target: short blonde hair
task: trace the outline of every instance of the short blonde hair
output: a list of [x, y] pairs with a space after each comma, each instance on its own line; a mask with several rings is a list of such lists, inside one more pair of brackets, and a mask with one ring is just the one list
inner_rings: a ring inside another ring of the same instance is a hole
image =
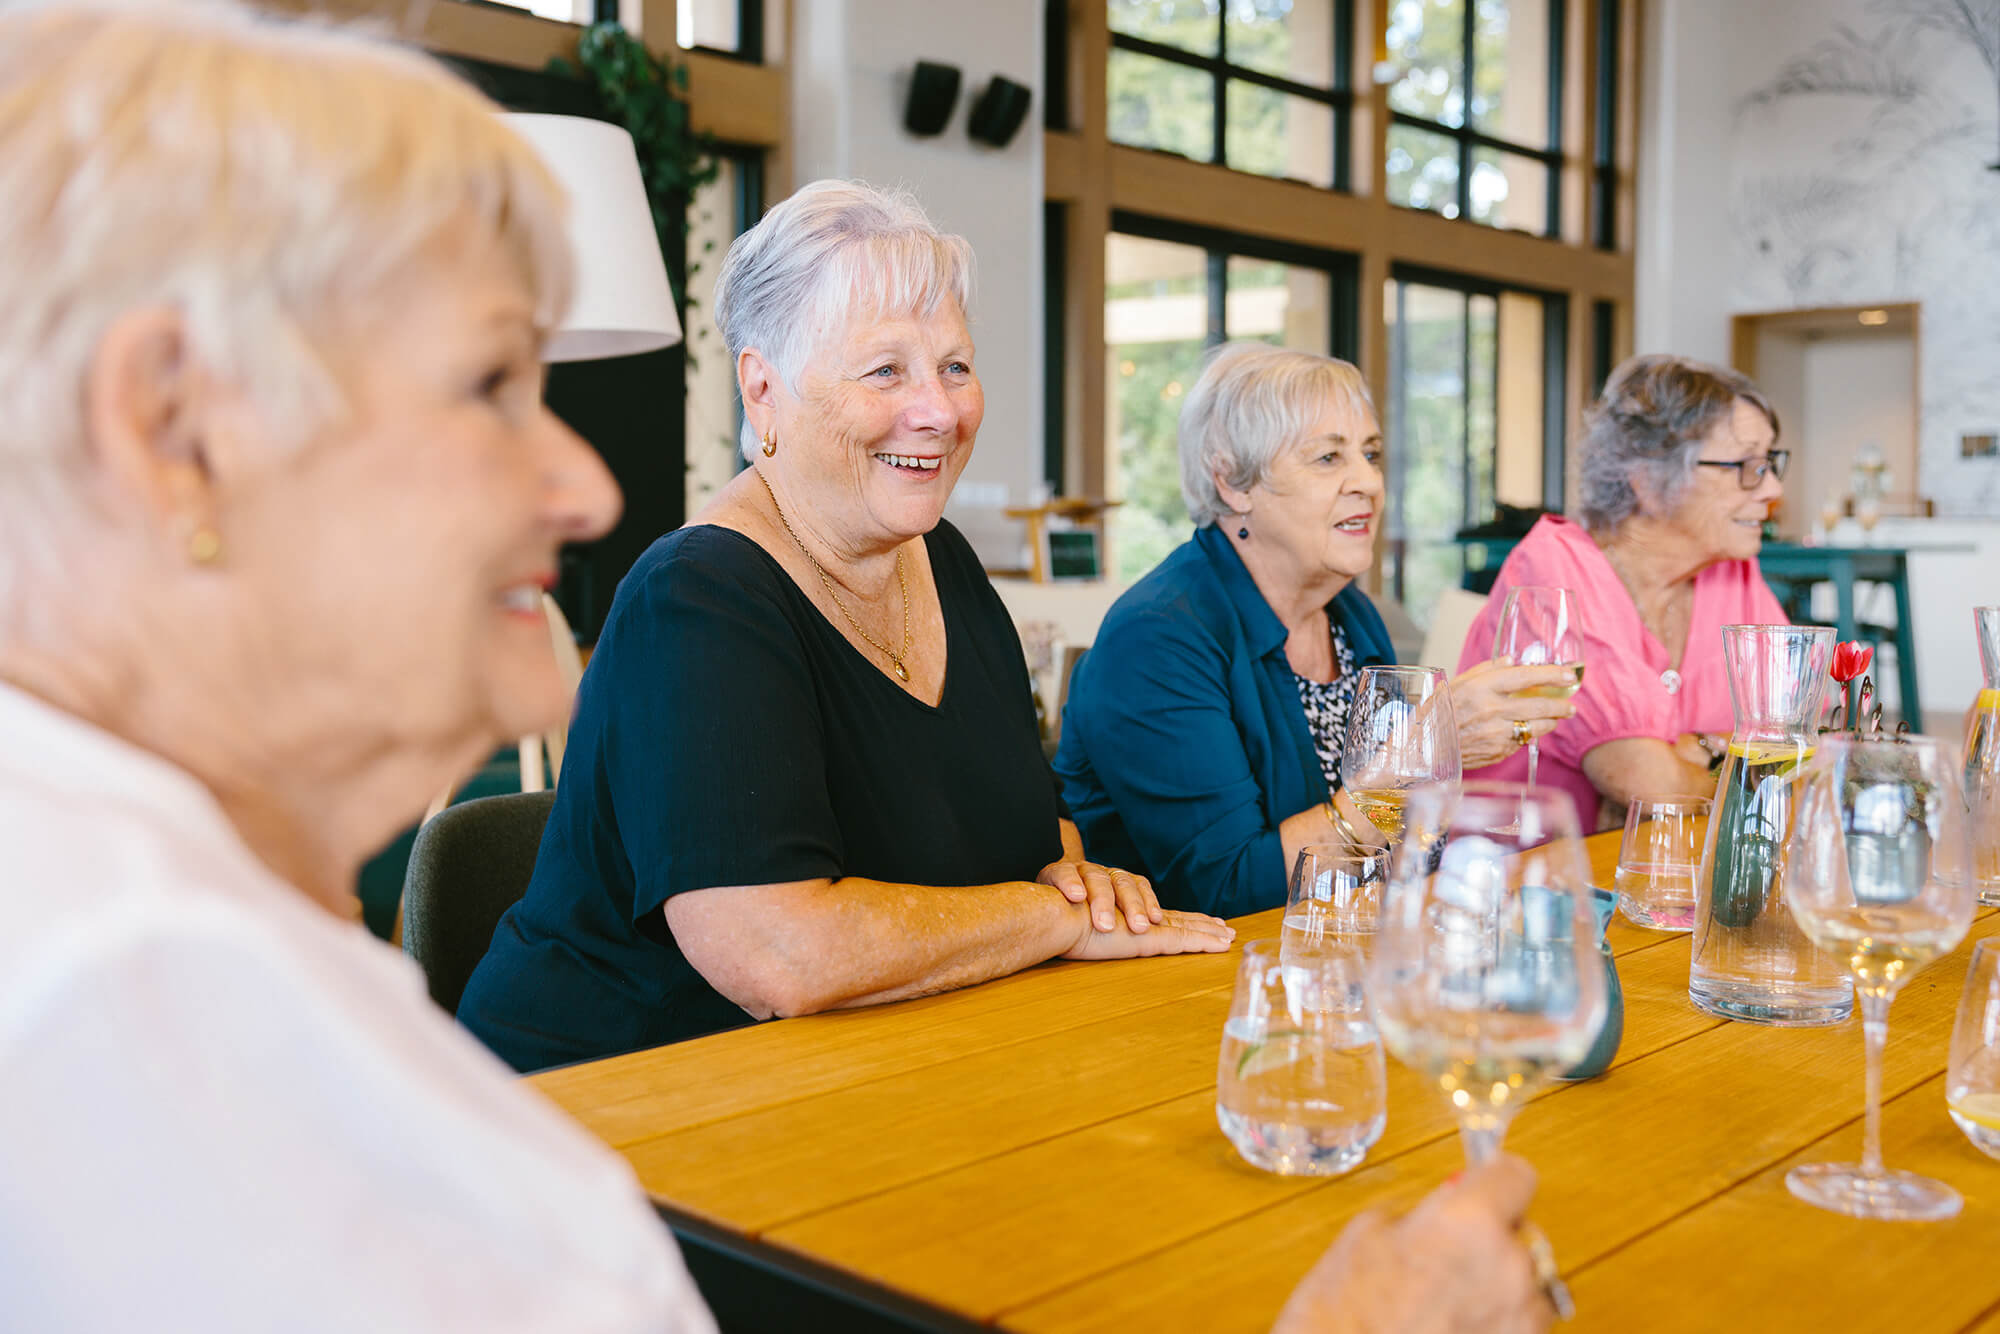
[[487, 99], [422, 54], [357, 32], [260, 16], [234, 3], [118, 3], [113, 0], [70, 0], [0, 11], [0, 517], [0, 612], [17, 602], [26, 567], [54, 554], [59, 528], [83, 515], [83, 385], [101, 336], [120, 313], [155, 304], [181, 312], [202, 366], [250, 395], [285, 447], [328, 427], [344, 409], [344, 393], [325, 356], [326, 339], [345, 321], [393, 316], [387, 294], [429, 244], [466, 219], [487, 228], [520, 263], [546, 327], [566, 309], [571, 279], [561, 191], [535, 153], [494, 115]]
[[1180, 413], [1178, 435], [1183, 495], [1196, 527], [1204, 527], [1234, 513], [1217, 489], [1217, 472], [1232, 489], [1247, 491], [1267, 477], [1272, 461], [1285, 446], [1302, 441], [1322, 413], [1332, 407], [1376, 413], [1366, 383], [1357, 368], [1346, 361], [1257, 342], [1237, 341], [1214, 348]]
[[[811, 183], [787, 198], [731, 245], [717, 279], [714, 314], [733, 363], [745, 348], [756, 347], [795, 392], [800, 372], [837, 331], [853, 323], [906, 313], [931, 314], [948, 296], [970, 320], [973, 277], [973, 253], [963, 237], [939, 231], [910, 193], [880, 189], [858, 181], [830, 179]], [[746, 420], [740, 441], [745, 458], [751, 458], [756, 435]]]

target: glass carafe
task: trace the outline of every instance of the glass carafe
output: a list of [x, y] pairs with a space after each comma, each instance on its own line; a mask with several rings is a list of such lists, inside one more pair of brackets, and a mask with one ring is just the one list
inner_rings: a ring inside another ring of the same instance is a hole
[[1805, 938], [1785, 900], [1781, 858], [1792, 824], [1795, 787], [1814, 746], [1835, 635], [1828, 626], [1738, 625], [1721, 630], [1736, 724], [1720, 770], [1697, 876], [1689, 996], [1698, 1008], [1724, 1018], [1763, 1024], [1794, 1026], [1839, 1023], [1852, 1012], [1852, 985], [1844, 970]]
[[1975, 607], [1974, 616], [1983, 674], [1983, 686], [1968, 726], [1964, 749], [1964, 790], [1970, 814], [1973, 867], [1983, 904], [2000, 905], [2000, 606]]

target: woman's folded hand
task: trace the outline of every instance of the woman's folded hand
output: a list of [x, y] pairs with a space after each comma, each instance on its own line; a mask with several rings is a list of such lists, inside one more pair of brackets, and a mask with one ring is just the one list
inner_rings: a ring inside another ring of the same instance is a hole
[[1235, 932], [1222, 921], [1207, 915], [1161, 909], [1148, 879], [1138, 874], [1081, 860], [1059, 860], [1043, 868], [1038, 882], [1056, 888], [1072, 904], [1081, 907], [1079, 936], [1062, 957], [1076, 959], [1138, 957], [1187, 952], [1212, 952], [1227, 948]]
[[1525, 693], [1538, 690], [1555, 691], [1575, 684], [1575, 669], [1565, 665], [1516, 666], [1492, 659], [1468, 669], [1449, 683], [1458, 725], [1462, 767], [1471, 769], [1497, 763], [1524, 744], [1516, 723], [1537, 740], [1574, 714], [1574, 705], [1567, 697]]

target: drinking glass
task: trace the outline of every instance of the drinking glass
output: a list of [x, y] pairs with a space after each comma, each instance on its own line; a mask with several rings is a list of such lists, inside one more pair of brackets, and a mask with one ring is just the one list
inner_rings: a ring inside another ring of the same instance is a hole
[[1639, 926], [1664, 931], [1692, 931], [1694, 920], [1695, 884], [1711, 802], [1702, 797], [1678, 796], [1662, 798], [1636, 798], [1628, 809], [1615, 877], [1619, 914]]
[[[1510, 783], [1467, 782], [1460, 791], [1440, 785], [1421, 788], [1409, 799], [1409, 836], [1393, 857], [1368, 985], [1378, 1025], [1391, 1053], [1440, 1089], [1456, 1116], [1466, 1159], [1477, 1166], [1497, 1155], [1509, 1122], [1525, 1099], [1586, 1056], [1607, 1016], [1607, 985], [1574, 806], [1564, 794]], [[1524, 1236], [1541, 1261], [1544, 1281], [1559, 1310], [1568, 1302], [1538, 1232]], [[1424, 844], [1442, 839], [1434, 875]]]
[[1378, 927], [1382, 892], [1387, 870], [1387, 850], [1348, 839], [1306, 845], [1300, 850], [1291, 880], [1281, 931], [1281, 961], [1287, 963], [1334, 949], [1357, 951], [1365, 957]]
[[1964, 783], [1969, 812], [1974, 870], [1982, 904], [2000, 906], [2000, 606], [1975, 607], [1974, 616], [1984, 681], [1966, 735], [1963, 757]]
[[1245, 945], [1219, 1050], [1216, 1112], [1221, 1129], [1246, 1162], [1282, 1175], [1340, 1175], [1358, 1166], [1386, 1125], [1386, 1071], [1382, 1047], [1364, 998], [1362, 964], [1353, 950], [1329, 950], [1283, 961], [1279, 943], [1266, 940]]
[[1794, 829], [1783, 854], [1790, 908], [1800, 927], [1815, 945], [1840, 961], [1851, 976], [1864, 1018], [1866, 1114], [1863, 1156], [1859, 1164], [1818, 1163], [1794, 1167], [1786, 1183], [1795, 1196], [1819, 1207], [1862, 1218], [1936, 1220], [1956, 1216], [1963, 1204], [1957, 1192], [1943, 1183], [1883, 1166], [1880, 1148], [1881, 1060], [1893, 994], [1923, 965], [1955, 948], [1970, 926], [1976, 902], [1956, 759], [1944, 744], [1929, 738], [1828, 734], [1806, 765], [1799, 785]]
[[1404, 826], [1404, 805], [1410, 791], [1420, 784], [1457, 781], [1461, 773], [1458, 730], [1445, 673], [1436, 667], [1372, 666], [1361, 670], [1345, 734], [1341, 772], [1344, 790], [1366, 817], [1391, 840], [1400, 839]]
[[[1514, 665], [1561, 665], [1573, 668], [1574, 681], [1563, 684], [1533, 688], [1521, 694], [1566, 699], [1580, 689], [1584, 669], [1582, 640], [1576, 626], [1573, 600], [1567, 588], [1521, 585], [1509, 590], [1496, 627], [1492, 657]], [[1538, 743], [1532, 738], [1527, 742], [1528, 758], [1527, 786], [1534, 787], [1538, 760]]]
[[1960, 1001], [1951, 1044], [1946, 1087], [1947, 1107], [1953, 1120], [1975, 1146], [1990, 1157], [2000, 1159], [2000, 936], [1980, 941], [1974, 949]]

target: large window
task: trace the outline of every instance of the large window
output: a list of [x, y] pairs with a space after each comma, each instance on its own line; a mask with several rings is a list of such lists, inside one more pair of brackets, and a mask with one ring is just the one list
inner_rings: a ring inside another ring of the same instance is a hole
[[1487, 224], [1554, 236], [1559, 226], [1562, 0], [1393, 0], [1388, 9], [1387, 51], [1398, 74], [1387, 95], [1391, 110], [1386, 167], [1388, 197], [1392, 202]]
[[1322, 187], [1345, 188], [1349, 98], [1347, 78], [1350, 17], [1348, 0], [1108, 0], [1112, 47], [1108, 68], [1109, 132], [1113, 141], [1167, 151], [1261, 175], [1292, 178]]
[[1561, 506], [1563, 477], [1562, 414], [1566, 305], [1556, 297], [1399, 267], [1385, 294], [1390, 367], [1387, 421], [1389, 498], [1385, 574], [1389, 591], [1425, 626], [1442, 590], [1460, 583], [1465, 571], [1464, 553], [1455, 540], [1463, 529], [1492, 522], [1503, 505], [1524, 509]]
[[1118, 214], [1107, 243], [1105, 327], [1110, 494], [1124, 503], [1110, 514], [1113, 577], [1129, 582], [1147, 571], [1193, 532], [1181, 490], [1177, 430], [1180, 407], [1199, 374], [1205, 349], [1227, 339], [1260, 339], [1304, 351], [1353, 357], [1354, 273], [1351, 258], [1330, 252], [1270, 244]]
[[688, 218], [686, 332], [687, 363], [685, 414], [686, 468], [685, 513], [690, 519], [740, 470], [742, 462], [738, 444], [742, 415], [735, 370], [714, 320], [714, 287], [724, 255], [733, 240], [757, 221], [762, 211], [762, 154], [741, 150], [718, 153], [719, 176], [697, 193]]

